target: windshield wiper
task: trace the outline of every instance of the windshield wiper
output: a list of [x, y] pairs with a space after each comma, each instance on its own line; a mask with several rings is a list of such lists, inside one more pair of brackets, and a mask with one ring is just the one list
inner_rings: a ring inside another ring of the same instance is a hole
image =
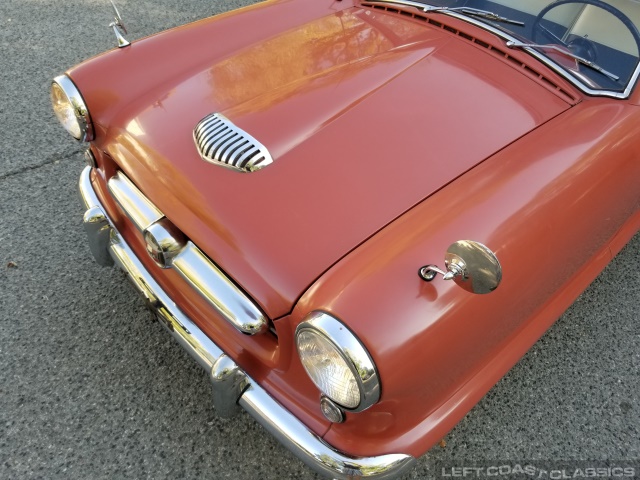
[[464, 15], [473, 16], [493, 21], [512, 24], [522, 26], [526, 25], [523, 22], [507, 18], [499, 15], [493, 12], [484, 10], [467, 7], [433, 7], [425, 6], [422, 10], [426, 13], [456, 12]]
[[478, 17], [498, 22], [508, 23], [521, 26], [526, 25], [522, 22], [503, 17], [493, 12], [467, 7], [442, 7], [426, 6], [418, 2], [410, 0], [365, 0], [369, 3], [387, 3], [398, 4], [417, 8], [425, 13], [435, 13], [456, 12], [465, 15]]
[[619, 81], [620, 77], [608, 71], [591, 61], [572, 53], [567, 49], [554, 44], [539, 44], [525, 43], [514, 41], [507, 41], [505, 45], [509, 48], [534, 48], [552, 50], [557, 51], [572, 58], [578, 62], [602, 74], [615, 81]]

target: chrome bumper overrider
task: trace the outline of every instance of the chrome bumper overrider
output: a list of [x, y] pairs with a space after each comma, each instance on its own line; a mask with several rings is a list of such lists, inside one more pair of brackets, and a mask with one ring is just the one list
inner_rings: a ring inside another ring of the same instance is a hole
[[392, 478], [412, 468], [416, 460], [408, 454], [390, 454], [371, 457], [351, 457], [337, 451], [327, 444], [274, 399], [248, 375], [187, 317], [156, 282], [118, 232], [108, 217], [95, 193], [90, 181], [91, 167], [86, 167], [81, 175], [79, 185], [81, 195], [87, 210], [84, 216], [84, 225], [88, 235], [91, 250], [97, 262], [103, 265], [115, 264], [125, 271], [142, 295], [146, 298], [170, 333], [185, 350], [208, 372], [213, 385], [213, 400], [217, 412], [224, 416], [233, 415], [239, 404], [294, 454], [314, 470], [331, 478], [347, 479], [360, 477], [382, 479]]

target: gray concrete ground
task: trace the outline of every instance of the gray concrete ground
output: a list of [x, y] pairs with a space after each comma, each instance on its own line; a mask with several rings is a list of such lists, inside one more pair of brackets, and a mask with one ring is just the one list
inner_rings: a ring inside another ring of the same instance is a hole
[[[111, 20], [107, 1], [99, 0], [3, 0], [0, 6], [0, 247], [0, 479], [48, 478], [258, 479], [317, 478], [245, 414], [227, 421], [217, 418], [211, 405], [208, 383], [204, 375], [154, 321], [120, 272], [99, 268], [91, 259], [82, 231], [76, 185], [83, 163], [80, 146], [71, 141], [50, 113], [48, 91], [50, 79], [78, 61], [111, 47], [115, 41], [105, 25]], [[501, 464], [539, 460], [551, 467], [557, 460], [640, 460], [640, 273], [640, 235], [633, 241], [524, 358], [446, 437], [446, 446], [433, 448], [406, 478], [427, 478], [435, 460], [459, 466], [486, 459], [499, 460]], [[231, 1], [119, 0], [132, 39], [241, 5]]]

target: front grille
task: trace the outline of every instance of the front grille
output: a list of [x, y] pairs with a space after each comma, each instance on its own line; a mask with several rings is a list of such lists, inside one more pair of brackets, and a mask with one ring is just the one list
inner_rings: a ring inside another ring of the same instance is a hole
[[205, 161], [245, 172], [251, 172], [256, 171], [272, 163], [272, 158], [267, 149], [258, 141], [236, 126], [224, 116], [218, 113], [213, 113], [202, 119], [194, 129], [194, 139], [198, 150], [201, 156]]
[[[243, 333], [251, 335], [265, 332], [269, 326], [267, 317], [255, 303], [212, 261], [191, 241], [187, 241], [165, 267], [177, 271], [188, 285], [197, 292], [228, 322]], [[163, 219], [170, 223], [163, 214], [128, 178], [123, 172], [117, 172], [108, 182], [108, 187], [121, 210], [134, 224], [147, 241], [146, 234], [150, 233], [150, 227]], [[171, 228], [163, 233], [173, 237]]]

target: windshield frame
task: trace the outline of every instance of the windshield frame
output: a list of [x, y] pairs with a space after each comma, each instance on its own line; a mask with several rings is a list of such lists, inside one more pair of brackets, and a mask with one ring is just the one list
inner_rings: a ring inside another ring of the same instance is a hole
[[[640, 75], [640, 58], [623, 91], [602, 89], [595, 89], [586, 84], [561, 65], [545, 55], [543, 51], [539, 51], [532, 47], [521, 47], [520, 49], [546, 65], [584, 93], [591, 96], [625, 99], [629, 98], [635, 86]], [[489, 20], [478, 17], [474, 17], [455, 10], [441, 10], [436, 14], [453, 17], [492, 33], [505, 41], [505, 49], [510, 50], [506, 42], [522, 43], [522, 39], [506, 31], [491, 24]], [[360, 0], [365, 4], [387, 5], [392, 4], [400, 6], [413, 7], [421, 10], [427, 7], [437, 8], [442, 6], [431, 3], [411, 0]], [[427, 11], [424, 15], [430, 15]]]

